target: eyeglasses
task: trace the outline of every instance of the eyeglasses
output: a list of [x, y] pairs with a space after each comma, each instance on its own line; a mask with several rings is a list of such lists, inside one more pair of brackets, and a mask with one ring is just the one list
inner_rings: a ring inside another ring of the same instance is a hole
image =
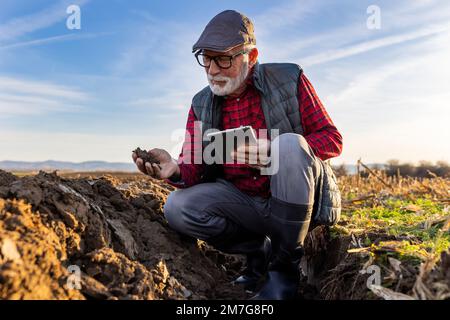
[[244, 50], [241, 51], [236, 53], [232, 55], [226, 55], [210, 56], [205, 54], [200, 51], [195, 54], [196, 59], [200, 66], [204, 67], [209, 68], [211, 64], [211, 60], [215, 60], [214, 61], [219, 68], [223, 69], [227, 69], [231, 67], [232, 65], [232, 61], [235, 57], [240, 55], [242, 54], [246, 54], [250, 51]]

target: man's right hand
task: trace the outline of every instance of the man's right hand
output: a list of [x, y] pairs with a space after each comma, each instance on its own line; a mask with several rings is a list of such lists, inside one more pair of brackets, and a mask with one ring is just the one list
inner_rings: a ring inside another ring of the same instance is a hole
[[138, 168], [141, 172], [150, 176], [157, 179], [166, 179], [173, 176], [176, 178], [180, 176], [180, 170], [176, 160], [174, 160], [166, 150], [162, 149], [155, 148], [148, 151], [155, 159], [159, 160], [159, 165], [155, 163], [152, 165], [147, 162], [144, 167], [144, 163], [142, 159], [137, 157], [136, 153], [133, 152], [132, 155], [133, 160]]

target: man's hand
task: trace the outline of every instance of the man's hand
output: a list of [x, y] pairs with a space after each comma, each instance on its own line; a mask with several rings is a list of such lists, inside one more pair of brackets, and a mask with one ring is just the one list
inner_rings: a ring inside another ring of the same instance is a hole
[[232, 159], [238, 163], [245, 163], [251, 167], [260, 169], [269, 165], [270, 163], [270, 140], [264, 139], [258, 139], [256, 144], [247, 145], [249, 144], [242, 145], [237, 147], [236, 150], [231, 152]]
[[176, 160], [174, 160], [166, 150], [162, 149], [155, 148], [148, 151], [152, 156], [160, 162], [159, 164], [153, 163], [152, 165], [148, 162], [144, 164], [143, 160], [140, 157], [139, 159], [134, 151], [132, 155], [133, 160], [138, 168], [141, 172], [150, 176], [157, 179], [166, 179], [173, 176], [178, 178], [180, 175], [180, 170]]

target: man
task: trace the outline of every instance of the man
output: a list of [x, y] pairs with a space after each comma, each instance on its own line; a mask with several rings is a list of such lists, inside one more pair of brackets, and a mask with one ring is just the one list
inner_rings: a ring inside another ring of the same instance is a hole
[[[314, 214], [319, 216], [324, 208], [335, 208], [341, 205], [323, 184], [330, 171], [325, 170], [324, 160], [340, 155], [342, 147], [342, 138], [328, 115], [310, 83], [299, 66], [292, 64], [259, 64], [253, 25], [247, 17], [235, 11], [228, 10], [218, 14], [208, 24], [193, 48], [197, 61], [206, 72], [209, 85], [194, 96], [187, 120], [187, 135], [178, 162], [162, 149], [153, 149], [148, 152], [159, 160], [159, 165], [145, 163], [133, 153], [133, 159], [141, 171], [157, 179], [163, 179], [180, 188], [170, 194], [164, 208], [164, 214], [170, 226], [181, 233], [204, 240], [221, 251], [247, 255], [247, 265], [242, 275], [234, 281], [252, 292], [261, 283], [261, 288], [254, 299], [293, 299], [298, 289], [300, 260], [303, 254], [303, 243]], [[258, 140], [256, 145], [239, 147], [231, 153], [235, 162], [219, 164], [208, 164], [203, 161], [193, 161], [198, 149], [205, 150], [210, 142], [206, 140], [195, 146], [196, 121], [202, 121], [201, 134], [210, 129], [224, 130], [250, 124], [256, 131]], [[268, 176], [260, 173], [268, 162], [276, 163], [277, 170]], [[260, 137], [258, 129], [277, 130], [279, 136]], [[257, 163], [249, 164], [251, 157], [256, 157]]]

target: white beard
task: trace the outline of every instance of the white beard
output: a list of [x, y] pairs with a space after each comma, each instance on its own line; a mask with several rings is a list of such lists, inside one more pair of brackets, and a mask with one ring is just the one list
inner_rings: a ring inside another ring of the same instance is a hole
[[[218, 96], [225, 96], [230, 94], [240, 87], [247, 77], [248, 73], [248, 62], [243, 62], [242, 69], [240, 73], [237, 77], [233, 78], [222, 76], [212, 76], [208, 74], [207, 75], [208, 80], [210, 88], [213, 93]], [[220, 86], [212, 83], [213, 79], [215, 81], [224, 81], [226, 82], [224, 86]]]

